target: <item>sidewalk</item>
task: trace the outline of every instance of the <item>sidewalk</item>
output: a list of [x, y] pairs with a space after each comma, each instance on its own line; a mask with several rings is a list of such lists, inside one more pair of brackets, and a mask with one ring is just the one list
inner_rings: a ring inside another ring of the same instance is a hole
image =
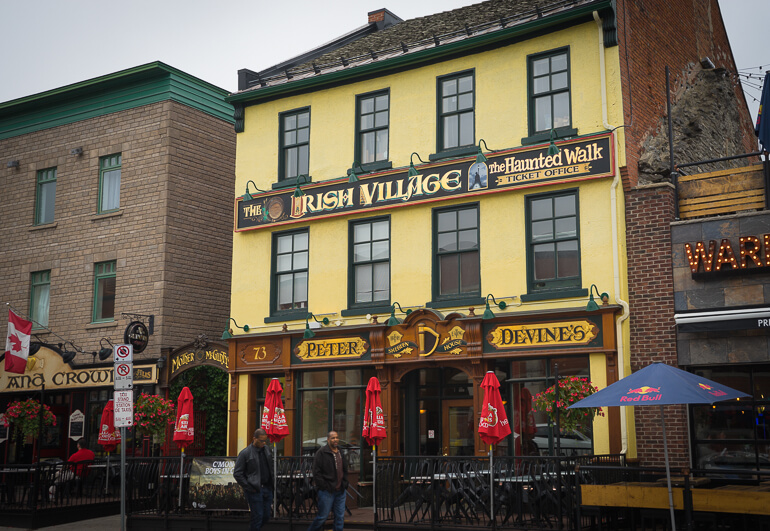
[[[104, 517], [89, 520], [85, 520], [47, 527], [39, 528], [38, 531], [50, 531], [54, 530], [59, 531], [119, 531], [121, 526], [120, 523], [120, 515]], [[0, 526], [0, 531], [21, 531], [23, 528]]]

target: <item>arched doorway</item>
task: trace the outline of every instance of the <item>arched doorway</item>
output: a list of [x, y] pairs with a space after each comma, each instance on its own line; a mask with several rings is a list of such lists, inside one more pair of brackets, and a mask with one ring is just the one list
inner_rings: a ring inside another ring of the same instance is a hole
[[450, 367], [419, 368], [406, 374], [402, 380], [400, 401], [404, 419], [403, 452], [408, 455], [434, 456], [439, 455], [464, 456], [474, 456], [474, 440], [476, 425], [473, 407], [473, 383], [469, 375], [460, 369]]

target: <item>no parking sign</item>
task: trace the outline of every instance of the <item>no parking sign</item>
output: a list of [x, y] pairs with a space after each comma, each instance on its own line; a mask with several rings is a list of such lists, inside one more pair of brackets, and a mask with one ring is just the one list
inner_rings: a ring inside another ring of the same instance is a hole
[[133, 379], [133, 349], [132, 345], [124, 344], [116, 345], [114, 359], [115, 363], [114, 386], [114, 390], [121, 390], [132, 389]]

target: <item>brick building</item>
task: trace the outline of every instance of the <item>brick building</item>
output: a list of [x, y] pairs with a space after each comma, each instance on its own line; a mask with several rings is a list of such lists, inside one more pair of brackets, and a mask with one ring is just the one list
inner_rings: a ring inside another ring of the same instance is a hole
[[[230, 219], [219, 214], [232, 203], [235, 141], [231, 106], [224, 102], [226, 91], [164, 64], [156, 62], [0, 104], [0, 152], [2, 179], [0, 222], [4, 236], [0, 245], [0, 283], [3, 301], [33, 321], [33, 348], [42, 343], [25, 375], [0, 374], [0, 411], [13, 399], [31, 395], [45, 381], [47, 402], [58, 416], [58, 429], [50, 429], [42, 449], [43, 457], [69, 457], [75, 440], [68, 437], [69, 417], [76, 409], [86, 414], [84, 436], [94, 448], [100, 413], [111, 394], [112, 358], [99, 359], [100, 349], [123, 342], [128, 324], [141, 321], [150, 331], [145, 351], [135, 354], [135, 392], [153, 390], [158, 380], [157, 361], [201, 334], [215, 335], [228, 315], [231, 252]], [[0, 445], [0, 459], [20, 460], [31, 451], [11, 438]], [[0, 319], [0, 336], [6, 335], [6, 317]]]

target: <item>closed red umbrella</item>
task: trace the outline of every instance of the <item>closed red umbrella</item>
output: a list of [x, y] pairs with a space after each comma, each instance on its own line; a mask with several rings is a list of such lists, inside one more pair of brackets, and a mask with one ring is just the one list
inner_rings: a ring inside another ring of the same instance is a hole
[[102, 445], [104, 450], [109, 453], [115, 450], [121, 441], [120, 432], [114, 427], [114, 407], [113, 400], [109, 400], [102, 413], [100, 427], [100, 431], [98, 437], [98, 444]]
[[177, 413], [173, 437], [173, 441], [181, 448], [180, 463], [180, 471], [179, 478], [180, 482], [179, 495], [179, 505], [181, 508], [182, 498], [182, 487], [184, 471], [184, 447], [193, 442], [194, 436], [193, 396], [188, 387], [185, 386], [180, 393], [177, 403]]
[[383, 411], [381, 404], [381, 387], [379, 381], [376, 377], [371, 377], [367, 385], [366, 394], [365, 414], [364, 418], [362, 435], [368, 444], [373, 445], [373, 511], [376, 519], [376, 447], [386, 436]]
[[379, 381], [376, 377], [371, 377], [368, 383], [366, 391], [366, 401], [362, 435], [368, 444], [376, 447], [386, 436], [386, 429], [384, 423], [384, 419], [383, 410], [381, 404], [381, 387]]
[[107, 466], [105, 476], [105, 494], [108, 490], [110, 465], [109, 462], [110, 452], [114, 451], [121, 440], [120, 432], [114, 427], [114, 404], [112, 398], [106, 405], [101, 417], [100, 430], [97, 442], [102, 445], [107, 454]]
[[276, 443], [280, 441], [288, 435], [289, 431], [281, 398], [282, 388], [278, 378], [273, 378], [268, 387], [262, 415], [262, 428], [266, 431], [271, 442]]
[[[266, 392], [265, 402], [262, 413], [262, 427], [266, 432], [270, 441], [273, 442], [274, 470], [273, 476], [274, 480], [274, 492], [276, 492], [277, 486], [277, 460], [276, 443], [280, 441], [287, 436], [289, 432], [281, 397], [282, 389], [278, 378], [273, 378], [270, 383]], [[276, 517], [277, 502], [273, 506], [274, 512], [273, 517]]]
[[184, 447], [193, 442], [194, 436], [193, 396], [188, 387], [184, 387], [180, 393], [177, 403], [177, 413], [175, 427], [173, 437], [173, 441], [184, 451]]
[[510, 434], [511, 430], [499, 390], [500, 384], [493, 371], [488, 371], [480, 385], [484, 392], [484, 398], [479, 426], [479, 433], [483, 441], [490, 445], [490, 515], [494, 515], [494, 477], [492, 445], [498, 443]]
[[499, 390], [500, 385], [498, 380], [493, 371], [488, 371], [485, 376], [481, 384], [481, 388], [484, 389], [484, 398], [479, 427], [479, 434], [484, 442], [491, 445], [496, 444], [506, 437], [511, 434], [511, 430]]

